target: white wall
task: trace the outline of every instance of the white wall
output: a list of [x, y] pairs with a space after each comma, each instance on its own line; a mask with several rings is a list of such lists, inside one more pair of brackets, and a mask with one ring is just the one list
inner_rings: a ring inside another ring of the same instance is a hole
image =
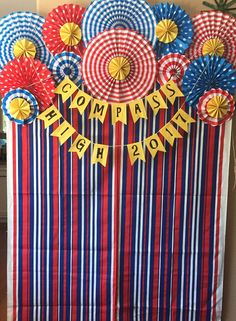
[[0, 15], [1, 17], [12, 12], [17, 11], [31, 11], [36, 12], [36, 0], [0, 0]]

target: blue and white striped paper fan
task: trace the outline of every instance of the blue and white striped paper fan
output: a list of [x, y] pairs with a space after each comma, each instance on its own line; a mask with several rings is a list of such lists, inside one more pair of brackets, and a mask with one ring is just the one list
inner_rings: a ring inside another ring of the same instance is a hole
[[[34, 119], [35, 120], [39, 113], [39, 109], [38, 104], [36, 99], [29, 91], [19, 88], [17, 89], [11, 90], [10, 92], [5, 95], [2, 101], [2, 109], [5, 116], [10, 120], [22, 125], [31, 123]], [[30, 106], [31, 112], [30, 116], [27, 119], [23, 120], [19, 120], [13, 117], [10, 112], [10, 104], [15, 98], [20, 98], [24, 99], [28, 102]]]
[[77, 55], [72, 52], [63, 52], [61, 53], [56, 55], [51, 62], [50, 67], [51, 72], [53, 77], [57, 84], [58, 84], [63, 81], [65, 77], [69, 77], [75, 84], [79, 86], [82, 82], [82, 76], [80, 70], [80, 66], [82, 59]]
[[84, 15], [82, 24], [83, 38], [85, 46], [87, 46], [89, 41], [95, 37], [100, 33], [106, 30], [117, 28], [122, 28], [134, 30], [141, 34], [145, 36], [148, 41], [154, 46], [156, 42], [155, 30], [156, 26], [156, 22], [153, 11], [148, 3], [144, 0], [94, 0], [91, 4], [86, 11]]
[[45, 19], [37, 14], [28, 12], [17, 12], [9, 14], [0, 20], [0, 69], [2, 69], [7, 63], [15, 58], [14, 53], [14, 46], [18, 40], [26, 39], [30, 41], [35, 45], [36, 49], [36, 58], [40, 60], [43, 64], [49, 65], [52, 55], [47, 49], [43, 40], [42, 34], [42, 30]]

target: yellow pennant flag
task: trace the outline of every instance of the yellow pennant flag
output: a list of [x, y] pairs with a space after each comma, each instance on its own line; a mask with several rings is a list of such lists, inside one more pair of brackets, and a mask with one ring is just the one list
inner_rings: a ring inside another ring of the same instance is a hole
[[62, 145], [75, 133], [75, 129], [66, 121], [64, 121], [51, 135], [51, 136], [58, 137], [61, 145]]
[[134, 123], [135, 123], [141, 118], [147, 119], [147, 116], [145, 107], [144, 103], [142, 99], [139, 99], [129, 103], [130, 109]]
[[182, 138], [181, 134], [180, 134], [174, 126], [169, 122], [160, 130], [161, 135], [166, 139], [168, 143], [172, 146], [174, 145], [175, 139]]
[[71, 97], [73, 94], [78, 88], [70, 79], [69, 77], [65, 77], [65, 78], [59, 85], [56, 89], [55, 92], [56, 94], [60, 94], [62, 97], [63, 104], [69, 97]]
[[89, 119], [99, 119], [101, 123], [103, 123], [105, 119], [109, 104], [107, 102], [96, 99], [94, 99], [92, 104], [91, 111], [89, 117]]
[[45, 128], [48, 128], [50, 126], [62, 117], [62, 116], [58, 109], [53, 105], [47, 109], [42, 113], [38, 116], [38, 119], [43, 120]]
[[145, 143], [147, 147], [147, 148], [152, 156], [152, 158], [156, 158], [155, 157], [158, 151], [165, 153], [166, 151], [166, 150], [159, 137], [158, 134], [155, 134], [145, 139]]
[[169, 80], [165, 85], [161, 87], [161, 91], [164, 93], [167, 98], [171, 103], [172, 104], [174, 104], [176, 98], [179, 97], [183, 97], [184, 95], [173, 80]]
[[176, 124], [186, 132], [188, 132], [189, 128], [189, 124], [197, 122], [191, 117], [191, 116], [182, 109], [179, 109], [177, 113], [176, 113], [172, 119], [172, 121]]
[[107, 163], [108, 153], [109, 147], [106, 145], [98, 144], [94, 144], [94, 148], [92, 156], [92, 164], [95, 164], [99, 163], [105, 167]]
[[119, 121], [122, 123], [127, 124], [127, 105], [124, 103], [120, 103], [122, 104], [113, 104], [111, 105], [112, 111], [112, 125], [113, 125]]
[[157, 91], [153, 93], [146, 97], [147, 100], [152, 109], [153, 109], [154, 115], [157, 115], [160, 109], [168, 109], [168, 107], [160, 92], [161, 91]]
[[132, 166], [138, 159], [139, 159], [145, 162], [146, 161], [144, 152], [143, 147], [141, 142], [137, 142], [137, 143], [127, 145], [129, 155], [131, 163]]
[[69, 150], [69, 152], [76, 153], [77, 153], [78, 156], [80, 160], [81, 159], [90, 145], [91, 143], [91, 141], [83, 136], [79, 134]]
[[76, 108], [78, 109], [80, 114], [82, 115], [89, 104], [92, 98], [92, 97], [83, 91], [81, 90], [79, 90], [77, 94], [73, 100], [69, 108], [71, 109]]

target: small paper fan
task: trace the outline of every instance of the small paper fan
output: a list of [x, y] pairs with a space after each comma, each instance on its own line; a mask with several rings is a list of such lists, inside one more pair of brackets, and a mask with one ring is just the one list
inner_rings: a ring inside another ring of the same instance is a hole
[[2, 101], [2, 108], [5, 116], [9, 118], [10, 120], [22, 125], [31, 123], [38, 115], [39, 113], [39, 109], [38, 104], [35, 98], [29, 91], [22, 89], [19, 88], [17, 89], [12, 90], [6, 94]]
[[193, 18], [194, 36], [192, 44], [189, 49], [188, 53], [187, 53], [190, 59], [195, 59], [204, 55], [216, 55], [221, 56], [225, 58], [231, 63], [235, 66], [236, 64], [236, 19], [228, 14], [217, 11], [208, 11], [200, 13]]
[[161, 58], [161, 57], [170, 53], [178, 53], [183, 54], [189, 46], [192, 40], [193, 34], [193, 30], [192, 23], [190, 18], [185, 11], [178, 6], [172, 4], [164, 3], [166, 4], [161, 3], [153, 6], [152, 8], [156, 19], [156, 33], [157, 41], [155, 49], [156, 50], [157, 58]]
[[176, 53], [172, 53], [165, 56], [158, 61], [157, 66], [157, 80], [161, 86], [165, 84], [170, 80], [172, 80], [178, 84], [179, 85], [183, 84], [182, 83], [183, 78], [186, 71], [189, 66], [190, 62], [186, 57], [180, 54]]
[[192, 62], [186, 72], [183, 81], [182, 89], [186, 98], [186, 102], [193, 107], [197, 106], [199, 98], [203, 96], [205, 92], [210, 90], [214, 88], [215, 89], [221, 88], [223, 90], [227, 91], [233, 95], [235, 91], [236, 87], [236, 73], [232, 65], [225, 60], [225, 59], [218, 56], [205, 56], [197, 59]]
[[63, 52], [63, 51], [72, 52], [82, 57], [84, 50], [82, 39], [81, 25], [83, 13], [85, 12], [85, 9], [78, 5], [68, 4], [64, 4], [66, 5], [59, 6], [50, 12], [46, 18], [45, 23], [43, 27], [43, 37], [46, 44], [48, 48], [54, 55]]
[[96, 37], [100, 33], [106, 30], [120, 28], [133, 30], [145, 36], [150, 43], [154, 46], [156, 42], [155, 29], [156, 24], [154, 15], [150, 6], [145, 0], [108, 0], [94, 0], [89, 6], [86, 11], [84, 16], [82, 25], [83, 27], [83, 34], [85, 46], [87, 46], [89, 41]]
[[82, 78], [80, 68], [81, 62], [81, 58], [77, 55], [73, 53], [63, 52], [63, 53], [56, 55], [52, 61], [50, 65], [50, 69], [55, 80], [57, 84], [58, 84], [63, 81], [65, 77], [69, 77], [75, 84], [79, 86], [82, 82]]
[[16, 58], [23, 56], [32, 57], [38, 59], [43, 63], [48, 65], [51, 59], [51, 54], [47, 49], [43, 41], [42, 36], [42, 27], [44, 22], [44, 18], [36, 14], [28, 12], [15, 12], [17, 13], [12, 13], [6, 16], [0, 20], [0, 70], [10, 61]]
[[82, 76], [85, 84], [88, 88], [93, 97], [111, 102], [127, 102], [144, 97], [153, 86], [156, 78], [156, 62], [154, 50], [146, 39], [141, 35], [134, 31], [123, 29], [113, 29], [99, 34], [95, 39], [90, 42], [88, 48], [86, 49], [82, 64]]
[[35, 97], [39, 105], [40, 111], [44, 110], [51, 104], [54, 97], [55, 96], [54, 91], [55, 91], [54, 80], [53, 80], [50, 72], [45, 65], [38, 60], [30, 58], [23, 58], [15, 59], [7, 64], [4, 68], [0, 74], [0, 92], [3, 97], [5, 95], [12, 90], [19, 88], [27, 90]]
[[201, 120], [202, 120], [208, 124], [215, 126], [221, 125], [228, 120], [232, 118], [235, 109], [233, 96], [226, 91], [219, 89], [212, 89], [204, 94], [200, 99], [197, 107], [199, 116]]

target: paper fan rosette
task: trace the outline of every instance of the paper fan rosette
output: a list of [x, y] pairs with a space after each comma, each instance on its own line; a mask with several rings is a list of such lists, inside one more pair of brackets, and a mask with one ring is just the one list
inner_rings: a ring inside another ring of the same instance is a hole
[[221, 125], [228, 120], [232, 118], [235, 109], [233, 96], [228, 93], [228, 92], [221, 89], [212, 89], [204, 94], [200, 99], [197, 107], [199, 116], [201, 120], [213, 126]]
[[225, 60], [225, 59], [218, 56], [205, 56], [197, 59], [192, 62], [186, 72], [183, 81], [182, 89], [184, 94], [186, 98], [186, 102], [192, 107], [196, 107], [200, 98], [204, 95], [204, 93], [212, 89], [216, 89], [220, 88], [228, 92], [233, 95], [235, 91], [236, 87], [236, 73], [232, 65]]
[[9, 92], [14, 89], [21, 88], [29, 91], [36, 99], [38, 103], [40, 111], [44, 110], [52, 104], [52, 101], [55, 95], [54, 93], [55, 89], [54, 81], [51, 76], [51, 74], [47, 67], [38, 60], [30, 58], [23, 58], [15, 59], [7, 64], [1, 72], [0, 75], [0, 92], [3, 97]]
[[110, 102], [127, 102], [144, 97], [153, 86], [156, 78], [156, 63], [155, 54], [153, 48], [143, 36], [134, 31], [126, 29], [113, 29], [100, 34], [93, 40], [89, 44], [85, 52], [82, 64], [82, 76], [85, 84], [93, 97]]
[[197, 15], [193, 18], [194, 36], [193, 41], [190, 47], [188, 52], [188, 56], [192, 59], [196, 59], [201, 56], [208, 55], [215, 55], [223, 57], [227, 59], [231, 63], [235, 66], [236, 64], [236, 19], [228, 14], [218, 11], [206, 11], [208, 12], [203, 12]]
[[17, 89], [12, 90], [5, 95], [2, 101], [2, 108], [5, 116], [7, 116], [10, 120], [22, 125], [31, 123], [38, 115], [39, 113], [39, 109], [38, 104], [35, 98], [29, 91], [22, 89], [19, 88]]
[[157, 79], [158, 83], [162, 86], [168, 82], [169, 80], [173, 80], [175, 82], [179, 85], [183, 84], [182, 83], [183, 78], [186, 71], [189, 66], [190, 62], [186, 57], [180, 54], [176, 53], [170, 53], [159, 60], [157, 64]]
[[10, 61], [16, 58], [25, 57], [30, 57], [38, 59], [43, 63], [48, 64], [51, 59], [51, 54], [47, 49], [42, 38], [42, 29], [44, 21], [44, 18], [36, 14], [28, 12], [15, 12], [17, 13], [12, 13], [6, 16], [0, 20], [0, 70]]
[[158, 40], [155, 47], [157, 56], [157, 58], [161, 58], [163, 56], [172, 52], [183, 54], [189, 46], [192, 40], [193, 34], [193, 29], [191, 20], [187, 13], [178, 6], [171, 4], [166, 3], [164, 4], [161, 3], [152, 7], [156, 20], [156, 36]]
[[72, 53], [66, 52], [62, 52], [64, 53], [57, 54], [52, 60], [50, 65], [50, 69], [52, 73], [52, 75], [57, 84], [58, 84], [63, 81], [65, 77], [69, 77], [78, 87], [82, 82], [82, 78], [80, 68], [81, 63], [82, 59], [77, 55], [71, 52]]
[[63, 52], [63, 51], [72, 52], [81, 56], [83, 55], [84, 49], [82, 39], [81, 25], [82, 21], [83, 14], [85, 11], [85, 9], [78, 5], [70, 4], [64, 4], [66, 5], [59, 6], [50, 12], [46, 18], [45, 23], [43, 27], [43, 37], [46, 44], [48, 48], [54, 55]]
[[85, 46], [87, 46], [89, 41], [96, 37], [102, 31], [119, 28], [134, 30], [141, 34], [145, 36], [153, 46], [156, 44], [155, 29], [156, 24], [154, 15], [150, 6], [145, 0], [108, 0], [94, 0], [85, 12], [82, 25], [83, 25], [83, 34]]

